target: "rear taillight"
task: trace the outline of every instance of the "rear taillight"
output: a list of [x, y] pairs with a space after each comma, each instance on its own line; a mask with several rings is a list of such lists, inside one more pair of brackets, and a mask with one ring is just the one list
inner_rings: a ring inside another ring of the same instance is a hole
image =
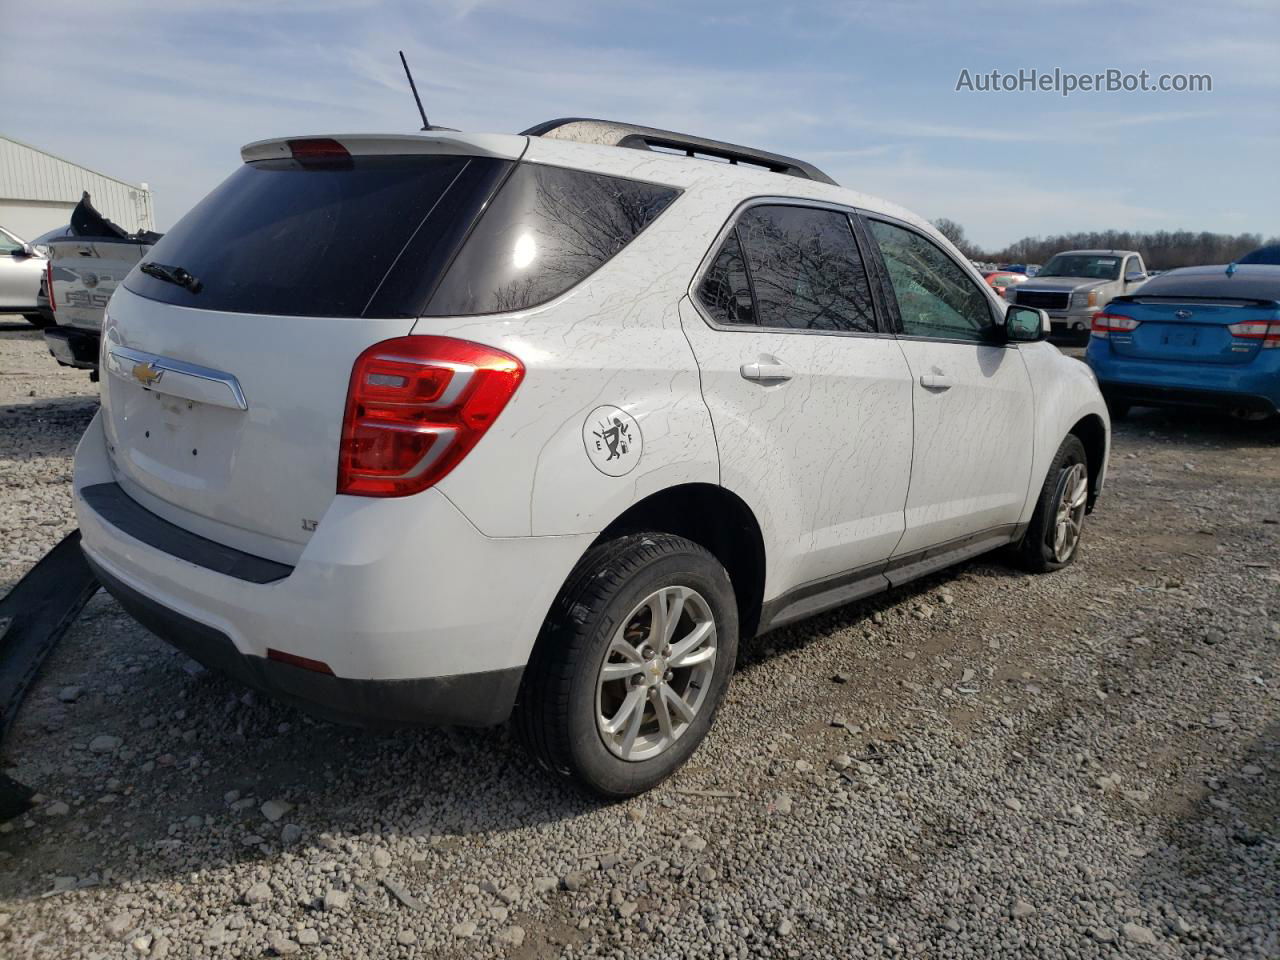
[[480, 344], [451, 338], [425, 335], [403, 337], [378, 343], [366, 350], [354, 364], [349, 388], [340, 449], [337, 493], [379, 497], [405, 496], [427, 489], [447, 475], [475, 445], [505, 407], [524, 376], [524, 366], [512, 355]]
[[1099, 312], [1093, 316], [1091, 330], [1093, 336], [1106, 339], [1112, 333], [1125, 333], [1130, 332], [1138, 327], [1141, 321], [1122, 314], [1106, 312]]
[[56, 310], [56, 304], [54, 294], [52, 268], [52, 260], [47, 261], [46, 270], [46, 284], [50, 310], [52, 311]]
[[1234, 338], [1252, 341], [1261, 341], [1261, 349], [1280, 349], [1280, 320], [1275, 321], [1245, 321], [1229, 325], [1228, 329]]

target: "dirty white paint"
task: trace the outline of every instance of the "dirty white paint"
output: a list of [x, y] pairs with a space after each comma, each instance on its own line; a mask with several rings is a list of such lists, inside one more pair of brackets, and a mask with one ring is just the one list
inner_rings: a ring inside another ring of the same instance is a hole
[[[1104, 403], [1086, 368], [1045, 343], [1005, 347], [901, 341], [890, 335], [844, 336], [716, 329], [689, 296], [698, 270], [726, 222], [752, 197], [796, 198], [883, 213], [913, 224], [955, 255], [997, 310], [1002, 305], [957, 251], [921, 219], [896, 206], [837, 186], [690, 158], [547, 139], [494, 136], [478, 141], [484, 152], [671, 185], [683, 194], [639, 236], [586, 280], [547, 304], [514, 313], [397, 321], [218, 315], [160, 304], [119, 290], [111, 305], [107, 334], [130, 346], [236, 374], [250, 403], [247, 413], [166, 408], [150, 418], [165, 428], [197, 416], [208, 419], [209, 455], [227, 470], [189, 470], [191, 453], [127, 435], [156, 398], [127, 384], [104, 382], [105, 431], [96, 419], [77, 459], [76, 485], [115, 477], [140, 503], [169, 520], [219, 542], [298, 566], [287, 580], [259, 588], [181, 563], [111, 532], [78, 504], [86, 549], [128, 583], [226, 632], [244, 650], [257, 653], [265, 637], [284, 637], [283, 649], [329, 662], [345, 676], [406, 677], [523, 665], [553, 597], [596, 535], [643, 497], [686, 483], [722, 485], [750, 506], [765, 536], [767, 601], [793, 587], [975, 531], [1027, 520], [1049, 460], [1071, 425], [1089, 413], [1108, 423]], [[334, 496], [338, 442], [351, 363], [365, 346], [409, 331], [488, 343], [521, 359], [527, 373], [513, 398], [473, 451], [432, 491], [390, 500]], [[619, 413], [637, 442], [610, 461], [607, 444], [592, 454], [601, 408]], [[784, 356], [795, 376], [780, 385], [746, 381], [739, 368], [763, 355]], [[920, 392], [919, 377], [938, 368], [957, 381], [945, 399]], [[435, 133], [431, 143], [465, 151], [469, 138]], [[298, 517], [321, 518], [315, 533], [302, 530]]]

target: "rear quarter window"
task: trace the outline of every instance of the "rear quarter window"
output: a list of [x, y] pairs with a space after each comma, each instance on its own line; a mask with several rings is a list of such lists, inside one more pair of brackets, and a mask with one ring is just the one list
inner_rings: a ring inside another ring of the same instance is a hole
[[285, 159], [246, 163], [187, 214], [151, 251], [146, 261], [184, 269], [200, 281], [198, 292], [133, 270], [125, 281], [126, 288], [139, 295], [182, 306], [238, 313], [336, 317], [417, 317], [464, 235], [511, 165], [508, 160], [434, 156], [362, 156], [313, 165]]
[[427, 316], [452, 316], [507, 312], [528, 308], [552, 300], [586, 278], [619, 252], [657, 218], [679, 195], [676, 189], [646, 182], [524, 162], [517, 166], [481, 218], [430, 301]]

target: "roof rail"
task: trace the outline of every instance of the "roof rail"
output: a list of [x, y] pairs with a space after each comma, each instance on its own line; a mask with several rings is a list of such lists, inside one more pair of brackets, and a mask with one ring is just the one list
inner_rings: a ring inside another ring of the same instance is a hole
[[812, 165], [797, 159], [752, 148], [634, 124], [586, 118], [562, 118], [541, 123], [522, 131], [522, 135], [543, 137], [606, 145], [667, 152], [678, 152], [690, 157], [703, 157], [770, 170], [774, 172], [835, 185], [836, 181]]

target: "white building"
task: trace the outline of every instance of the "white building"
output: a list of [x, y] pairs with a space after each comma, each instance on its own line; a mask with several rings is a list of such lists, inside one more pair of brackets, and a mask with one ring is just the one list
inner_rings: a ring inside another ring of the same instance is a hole
[[146, 183], [136, 185], [91, 170], [4, 135], [0, 135], [0, 225], [27, 240], [68, 223], [71, 212], [85, 191], [89, 192], [92, 204], [102, 214], [129, 232], [154, 229], [151, 193]]

